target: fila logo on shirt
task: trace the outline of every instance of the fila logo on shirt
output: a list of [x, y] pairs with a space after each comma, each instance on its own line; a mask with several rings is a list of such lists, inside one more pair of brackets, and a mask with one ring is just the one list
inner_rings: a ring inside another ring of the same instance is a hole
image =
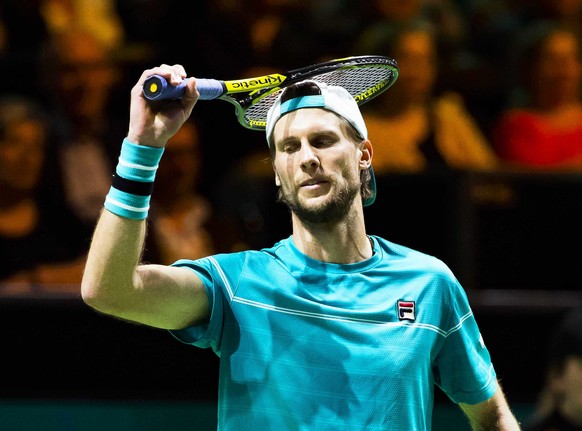
[[406, 320], [411, 321], [415, 321], [415, 301], [408, 301], [400, 300], [397, 302], [398, 312], [398, 317], [400, 321]]

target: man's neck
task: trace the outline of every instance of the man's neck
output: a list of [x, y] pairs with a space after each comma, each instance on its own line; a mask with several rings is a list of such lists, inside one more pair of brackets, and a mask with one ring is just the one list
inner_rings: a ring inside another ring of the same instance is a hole
[[349, 217], [341, 222], [325, 224], [324, 223], [308, 224], [299, 220], [297, 216], [293, 214], [292, 218], [293, 226], [293, 240], [298, 249], [310, 257], [314, 259], [326, 262], [343, 264], [360, 262], [371, 257], [373, 252], [370, 240], [366, 234], [363, 214], [359, 212], [353, 217]]

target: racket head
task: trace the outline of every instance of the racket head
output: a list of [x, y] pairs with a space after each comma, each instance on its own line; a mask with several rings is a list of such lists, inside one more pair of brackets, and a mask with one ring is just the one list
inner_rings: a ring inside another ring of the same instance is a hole
[[343, 87], [351, 94], [360, 106], [386, 91], [398, 79], [398, 67], [395, 60], [385, 56], [367, 55], [333, 60], [305, 67], [287, 72], [286, 77], [279, 86], [259, 89], [246, 94], [225, 94], [219, 98], [230, 102], [235, 106], [235, 110], [239, 123], [248, 129], [265, 131], [267, 114], [279, 95], [286, 87], [306, 79], [310, 79], [330, 85]]

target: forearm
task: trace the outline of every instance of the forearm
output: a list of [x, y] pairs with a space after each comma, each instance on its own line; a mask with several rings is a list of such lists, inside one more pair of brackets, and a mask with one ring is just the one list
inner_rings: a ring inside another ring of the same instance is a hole
[[520, 427], [508, 404], [502, 389], [499, 385], [496, 393], [488, 400], [475, 405], [461, 404], [460, 406], [467, 416], [470, 422], [473, 431], [519, 431]]
[[110, 190], [105, 198], [104, 207], [95, 230], [86, 266], [82, 287], [83, 298], [90, 305], [106, 313], [118, 315], [134, 300], [130, 297], [139, 285], [138, 279], [135, 275], [145, 240], [146, 223], [156, 171], [163, 153], [163, 147], [152, 147], [140, 145], [124, 139]]
[[83, 300], [89, 305], [107, 314], [116, 314], [115, 309], [123, 305], [123, 298], [128, 299], [131, 295], [139, 282], [135, 274], [144, 246], [146, 226], [145, 220], [133, 220], [115, 215], [106, 210], [103, 210], [94, 233], [83, 276], [81, 288]]
[[503, 411], [492, 412], [491, 416], [475, 422], [471, 421], [471, 427], [473, 431], [519, 431], [520, 427], [514, 415], [507, 409]]

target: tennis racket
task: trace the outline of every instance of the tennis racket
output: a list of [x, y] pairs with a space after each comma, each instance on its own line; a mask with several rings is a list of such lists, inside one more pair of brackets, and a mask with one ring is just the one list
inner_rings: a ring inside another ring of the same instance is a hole
[[[343, 87], [351, 94], [359, 105], [371, 100], [389, 88], [398, 78], [398, 69], [396, 61], [384, 56], [365, 55], [333, 60], [289, 71], [285, 73], [277, 73], [251, 78], [227, 81], [196, 78], [196, 86], [202, 100], [210, 100], [217, 99], [229, 102], [235, 106], [235, 113], [240, 124], [247, 128], [255, 130], [265, 130], [267, 113], [281, 91], [292, 84], [308, 79]], [[179, 99], [183, 96], [188, 79], [183, 80], [178, 86], [172, 86], [160, 75], [152, 75], [145, 80], [143, 94], [149, 100]]]

